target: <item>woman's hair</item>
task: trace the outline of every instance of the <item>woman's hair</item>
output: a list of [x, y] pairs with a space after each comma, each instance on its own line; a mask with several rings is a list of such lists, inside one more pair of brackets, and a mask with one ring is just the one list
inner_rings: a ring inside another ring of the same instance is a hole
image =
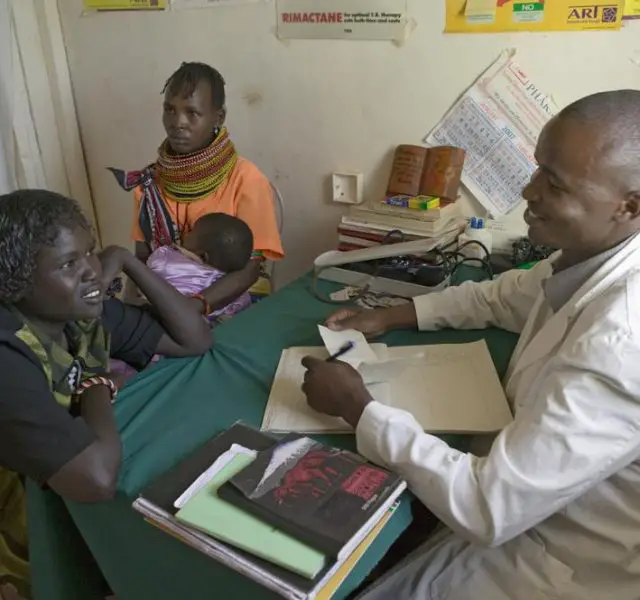
[[90, 226], [77, 203], [73, 200], [59, 194], [44, 190], [21, 190], [0, 196], [0, 303], [14, 303], [20, 300], [31, 290], [40, 252], [44, 247], [53, 246], [62, 228], [73, 229], [80, 227], [89, 230]]
[[162, 90], [162, 94], [168, 91], [171, 96], [189, 97], [193, 94], [197, 86], [202, 82], [206, 82], [210, 87], [214, 109], [219, 109], [224, 107], [226, 102], [225, 91], [225, 81], [220, 73], [212, 67], [204, 63], [196, 62], [183, 62], [179, 68], [168, 78]]

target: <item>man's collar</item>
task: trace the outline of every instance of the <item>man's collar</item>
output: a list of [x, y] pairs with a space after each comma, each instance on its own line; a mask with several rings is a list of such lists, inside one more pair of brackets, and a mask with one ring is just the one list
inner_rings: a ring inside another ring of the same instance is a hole
[[554, 312], [558, 312], [572, 297], [606, 262], [629, 244], [638, 234], [634, 234], [612, 248], [571, 266], [557, 270], [557, 266], [562, 255], [560, 251], [550, 258], [553, 274], [543, 282], [543, 288], [547, 301]]

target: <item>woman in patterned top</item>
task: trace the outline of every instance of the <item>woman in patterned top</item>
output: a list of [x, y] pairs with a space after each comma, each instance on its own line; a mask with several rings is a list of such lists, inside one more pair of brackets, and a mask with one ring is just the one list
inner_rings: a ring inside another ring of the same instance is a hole
[[[0, 196], [0, 398], [0, 595], [30, 598], [24, 481], [25, 476], [68, 499], [80, 502], [97, 502], [110, 499], [115, 493], [121, 453], [120, 441], [111, 405], [118, 390], [108, 370], [109, 357], [115, 357], [142, 369], [155, 353], [171, 356], [199, 355], [207, 351], [212, 343], [211, 330], [201, 315], [201, 301], [184, 296], [152, 272], [125, 249], [112, 247], [97, 255], [92, 231], [76, 202], [57, 194], [39, 190], [26, 190]], [[153, 314], [105, 296], [107, 285], [122, 271], [143, 291], [153, 308]]]

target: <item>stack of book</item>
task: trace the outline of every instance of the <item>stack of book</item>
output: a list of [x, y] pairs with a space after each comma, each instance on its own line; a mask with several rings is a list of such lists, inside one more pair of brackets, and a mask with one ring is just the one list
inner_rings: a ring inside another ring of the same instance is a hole
[[442, 247], [452, 244], [466, 225], [466, 220], [460, 213], [457, 203], [450, 203], [440, 208], [421, 211], [379, 203], [375, 206], [361, 207], [352, 207], [347, 215], [343, 216], [338, 227], [339, 244], [338, 249], [342, 251], [355, 250], [392, 242], [442, 238]]
[[338, 227], [339, 243], [338, 249], [342, 251], [356, 250], [394, 241], [410, 241], [423, 238], [442, 238], [442, 246], [451, 245], [464, 228], [466, 222], [460, 211], [457, 199], [465, 154], [463, 150], [449, 147], [427, 148], [409, 145], [402, 145], [397, 147], [385, 196], [382, 201], [363, 206], [353, 206], [342, 219]]
[[238, 423], [212, 440], [143, 490], [133, 506], [148, 522], [221, 563], [284, 597], [293, 600], [329, 600], [388, 521], [406, 485], [399, 477], [386, 470], [368, 463], [358, 455], [323, 445], [307, 437], [292, 435], [279, 439]]

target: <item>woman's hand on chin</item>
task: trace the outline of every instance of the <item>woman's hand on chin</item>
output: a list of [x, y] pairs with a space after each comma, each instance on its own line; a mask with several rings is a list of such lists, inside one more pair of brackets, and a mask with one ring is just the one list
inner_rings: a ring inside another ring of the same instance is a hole
[[102, 251], [98, 255], [102, 268], [102, 274], [101, 278], [105, 291], [111, 283], [124, 269], [128, 260], [135, 259], [133, 254], [128, 250], [122, 247], [116, 246], [109, 246]]

